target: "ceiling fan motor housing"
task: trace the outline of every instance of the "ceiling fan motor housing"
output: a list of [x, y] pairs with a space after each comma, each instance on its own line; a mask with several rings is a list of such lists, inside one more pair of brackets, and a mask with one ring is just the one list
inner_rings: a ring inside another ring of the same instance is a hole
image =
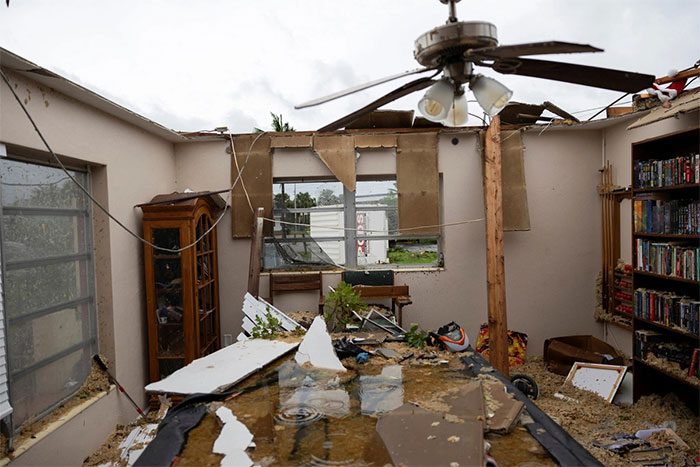
[[415, 41], [414, 58], [422, 65], [426, 67], [444, 66], [448, 63], [464, 59], [464, 54], [467, 50], [484, 47], [492, 47], [498, 45], [496, 25], [488, 22], [454, 22], [437, 27], [419, 36]]

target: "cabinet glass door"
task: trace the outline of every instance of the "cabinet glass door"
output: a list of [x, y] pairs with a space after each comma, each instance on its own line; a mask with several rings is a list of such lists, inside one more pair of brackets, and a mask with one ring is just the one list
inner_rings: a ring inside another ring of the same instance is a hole
[[201, 357], [219, 349], [217, 322], [216, 297], [216, 271], [214, 259], [214, 233], [211, 229], [212, 221], [207, 215], [203, 215], [198, 218], [196, 229], [196, 238], [201, 239], [196, 248], [197, 266], [196, 270], [197, 300], [199, 323], [199, 347]]
[[[160, 250], [154, 250], [153, 261], [155, 300], [156, 305], [157, 353], [159, 368], [159, 378], [163, 378], [185, 365], [185, 344], [182, 271], [182, 254], [168, 252]], [[152, 232], [152, 242], [155, 246], [171, 249], [180, 248], [180, 228], [155, 228]]]

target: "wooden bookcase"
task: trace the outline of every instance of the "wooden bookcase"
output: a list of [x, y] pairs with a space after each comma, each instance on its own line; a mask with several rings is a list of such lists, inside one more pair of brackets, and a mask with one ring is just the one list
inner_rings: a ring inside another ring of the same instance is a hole
[[[649, 393], [663, 394], [673, 392], [697, 413], [700, 396], [700, 378], [688, 376], [688, 369], [681, 369], [700, 345], [696, 324], [689, 324], [687, 320], [692, 306], [700, 304], [700, 284], [697, 265], [700, 236], [697, 230], [699, 210], [684, 207], [689, 203], [698, 203], [700, 191], [700, 176], [695, 165], [682, 163], [678, 158], [698, 154], [700, 128], [666, 135], [632, 144], [632, 244], [634, 304], [633, 332], [634, 400]], [[683, 365], [673, 365], [668, 358], [683, 361]], [[658, 168], [666, 175], [659, 178]]]
[[156, 196], [150, 202], [139, 206], [143, 211], [143, 235], [149, 242], [159, 247], [176, 250], [191, 244], [200, 239], [195, 246], [179, 252], [159, 250], [148, 244], [144, 245], [144, 256], [149, 358], [149, 382], [158, 381], [195, 359], [216, 351], [221, 347], [216, 227], [212, 227], [226, 204], [220, 196], [206, 193], [177, 193]]

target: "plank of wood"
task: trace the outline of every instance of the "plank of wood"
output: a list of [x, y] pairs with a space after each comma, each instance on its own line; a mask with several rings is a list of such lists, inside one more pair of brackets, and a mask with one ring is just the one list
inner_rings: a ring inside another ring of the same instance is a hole
[[502, 170], [500, 124], [499, 116], [495, 116], [486, 132], [484, 155], [484, 188], [486, 239], [488, 316], [490, 342], [490, 362], [494, 368], [507, 376], [509, 372], [508, 361], [507, 318], [506, 309], [503, 234], [502, 187]]
[[[233, 137], [236, 159], [232, 157], [231, 168], [231, 183], [238, 177], [237, 163], [242, 172], [241, 180], [235, 186], [232, 193], [232, 234], [234, 238], [248, 238], [251, 234], [250, 227], [255, 213], [251, 211], [243, 186], [244, 184], [253, 207], [263, 207], [267, 217], [272, 217], [273, 198], [272, 193], [272, 159], [270, 153], [270, 135], [242, 135]], [[272, 232], [272, 224], [265, 225], [265, 230], [268, 234]]]
[[263, 239], [264, 208], [260, 207], [256, 211], [253, 220], [253, 232], [251, 240], [251, 244], [249, 264], [248, 287], [248, 292], [255, 297], [259, 297], [260, 272], [261, 268], [261, 255]]
[[314, 151], [328, 168], [347, 189], [354, 192], [356, 185], [356, 162], [354, 141], [352, 135], [315, 135], [313, 143], [314, 147]]

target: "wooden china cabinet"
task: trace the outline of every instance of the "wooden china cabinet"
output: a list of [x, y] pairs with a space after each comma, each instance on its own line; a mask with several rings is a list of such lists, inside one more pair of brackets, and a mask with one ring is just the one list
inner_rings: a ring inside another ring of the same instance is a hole
[[[143, 237], [156, 246], [168, 250], [160, 250], [146, 243], [144, 249], [145, 281], [146, 287], [149, 360], [149, 382], [158, 381], [194, 360], [221, 348], [216, 226], [211, 228], [227, 205], [219, 195], [206, 192], [194, 193], [175, 193], [155, 196], [149, 203], [140, 205], [143, 212]], [[195, 245], [182, 251], [176, 251], [200, 239]]]

